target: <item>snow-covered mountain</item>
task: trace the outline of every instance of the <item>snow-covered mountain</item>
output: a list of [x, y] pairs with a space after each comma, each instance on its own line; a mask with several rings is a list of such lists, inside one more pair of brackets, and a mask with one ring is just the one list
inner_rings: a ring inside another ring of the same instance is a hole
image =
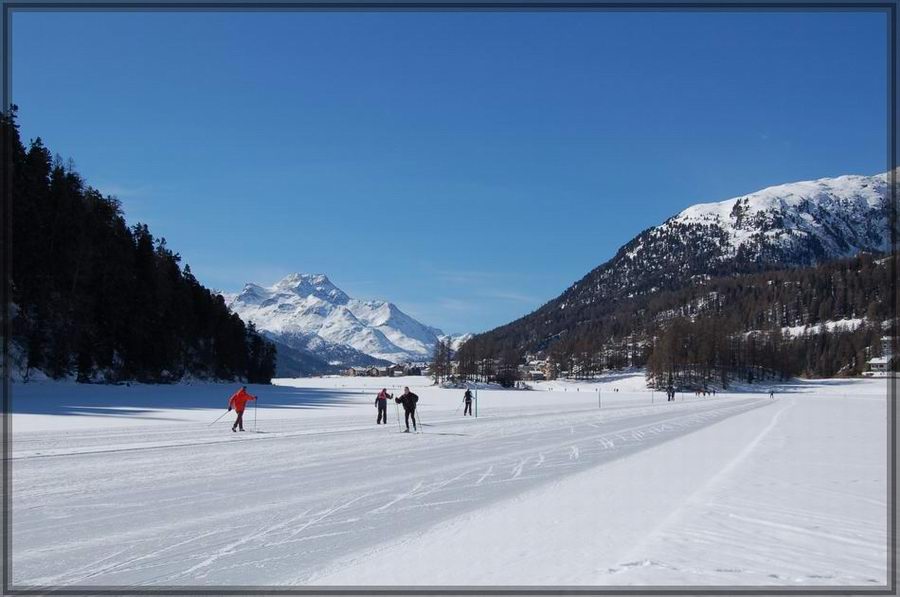
[[775, 186], [744, 196], [716, 203], [700, 204], [688, 208], [664, 224], [711, 225], [725, 233], [722, 258], [737, 257], [743, 250], [745, 258], [762, 260], [776, 256], [799, 265], [807, 265], [820, 261], [852, 256], [863, 250], [887, 251], [889, 244], [888, 212], [886, 204], [886, 175], [873, 176], [852, 175]]
[[471, 333], [463, 333], [465, 334], [449, 335], [443, 335], [438, 338], [444, 342], [449, 342], [451, 351], [458, 351], [463, 344], [475, 335]]
[[849, 175], [773, 186], [750, 194], [714, 203], [697, 204], [684, 210], [658, 226], [645, 230], [620, 249], [614, 258], [594, 270], [567, 290], [559, 299], [561, 307], [617, 295], [677, 287], [693, 276], [725, 275], [774, 267], [804, 266], [855, 255], [861, 251], [886, 252], [891, 248], [885, 174], [872, 176]]
[[430, 360], [435, 344], [443, 334], [440, 330], [420, 323], [389, 302], [375, 300], [367, 301], [351, 298], [322, 274], [298, 274], [289, 275], [268, 288], [248, 282], [240, 293], [232, 297], [226, 297], [229, 307], [243, 319], [252, 322], [267, 335], [293, 348], [311, 353], [333, 364], [350, 365], [373, 365], [373, 359], [395, 362]]
[[861, 252], [884, 253], [890, 251], [891, 237], [886, 174], [870, 176], [851, 175], [779, 185], [716, 203], [704, 203], [691, 206], [657, 226], [645, 230], [619, 249], [614, 257], [593, 270], [562, 293], [529, 315], [476, 337], [474, 341], [480, 345], [542, 348], [567, 332], [607, 322], [618, 301], [667, 290], [677, 290], [705, 278], [757, 272], [775, 268], [801, 267], [853, 256]]

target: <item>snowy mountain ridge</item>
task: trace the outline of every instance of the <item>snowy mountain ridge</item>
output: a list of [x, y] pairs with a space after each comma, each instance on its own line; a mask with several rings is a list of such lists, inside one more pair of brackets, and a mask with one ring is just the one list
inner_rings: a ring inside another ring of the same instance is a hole
[[802, 242], [819, 242], [828, 258], [839, 258], [852, 256], [862, 250], [877, 248], [887, 251], [887, 212], [884, 208], [887, 182], [885, 174], [873, 176], [851, 175], [785, 184], [766, 188], [748, 195], [714, 203], [698, 204], [684, 210], [671, 220], [687, 224], [707, 224], [721, 227], [728, 235], [729, 255], [736, 255], [739, 248], [758, 242], [780, 243], [784, 248], [797, 248]]
[[596, 268], [554, 301], [561, 309], [574, 304], [584, 304], [625, 291], [639, 293], [674, 287], [693, 276], [721, 275], [775, 266], [805, 266], [855, 255], [862, 251], [881, 253], [890, 251], [890, 232], [886, 173], [872, 176], [850, 175], [777, 185], [719, 202], [695, 204], [659, 225], [642, 232], [621, 248], [611, 260]]
[[238, 295], [226, 298], [229, 307], [243, 319], [252, 322], [266, 334], [291, 347], [310, 352], [327, 360], [333, 364], [360, 365], [372, 364], [370, 359], [397, 362], [429, 360], [437, 341], [446, 337], [441, 330], [422, 324], [402, 311], [393, 303], [377, 300], [361, 300], [352, 298], [330, 281], [326, 275], [296, 273], [287, 276], [268, 288], [249, 282]]

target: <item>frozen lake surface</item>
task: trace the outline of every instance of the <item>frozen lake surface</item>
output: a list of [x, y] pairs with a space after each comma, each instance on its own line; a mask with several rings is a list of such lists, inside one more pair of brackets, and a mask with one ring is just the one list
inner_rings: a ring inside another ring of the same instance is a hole
[[[777, 387], [774, 401], [763, 388], [702, 398], [687, 395], [672, 403], [647, 389], [640, 373], [609, 376], [600, 382], [540, 382], [534, 391], [478, 390], [478, 419], [461, 416], [461, 390], [437, 389], [426, 379], [317, 378], [277, 381], [277, 385], [249, 387], [261, 400], [245, 414], [246, 433], [231, 433], [232, 414], [209, 426], [222, 411], [235, 385], [110, 386], [39, 383], [13, 386], [12, 499], [12, 581], [15, 586], [195, 585], [199, 586], [368, 585], [806, 585], [879, 586], [887, 580], [887, 408], [885, 379], [795, 382]], [[409, 384], [418, 395], [423, 434], [400, 434], [396, 406], [390, 405], [388, 426], [375, 426], [374, 394], [385, 384], [394, 392]]]

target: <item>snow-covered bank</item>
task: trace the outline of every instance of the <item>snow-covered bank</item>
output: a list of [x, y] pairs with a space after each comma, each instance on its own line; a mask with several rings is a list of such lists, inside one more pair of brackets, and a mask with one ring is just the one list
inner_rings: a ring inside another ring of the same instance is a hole
[[[479, 419], [461, 417], [461, 391], [435, 388], [427, 378], [326, 378], [279, 380], [277, 386], [249, 388], [260, 396], [259, 433], [230, 433], [231, 415], [210, 426], [235, 386], [215, 384], [182, 386], [77, 386], [65, 384], [15, 385], [12, 455], [12, 578], [14, 585], [253, 585], [624, 584], [876, 584], [884, 582], [885, 482], [885, 380], [834, 380], [785, 384], [770, 401], [767, 392], [721, 393], [715, 398], [682, 397], [669, 404], [632, 375], [590, 384], [549, 382], [535, 392], [479, 390]], [[420, 396], [422, 435], [398, 433], [397, 407], [391, 406], [389, 426], [375, 426], [374, 392], [385, 386], [396, 392], [408, 384]], [[377, 565], [394, 559], [416, 562], [416, 577], [401, 576], [402, 566]]]

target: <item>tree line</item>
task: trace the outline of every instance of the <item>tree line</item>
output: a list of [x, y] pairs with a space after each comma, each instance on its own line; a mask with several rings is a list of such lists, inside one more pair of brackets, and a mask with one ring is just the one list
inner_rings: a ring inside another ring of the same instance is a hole
[[454, 355], [451, 344], [449, 340], [445, 341], [439, 339], [435, 345], [432, 356], [431, 371], [432, 376], [438, 385], [447, 379], [452, 375], [452, 360]]
[[39, 137], [25, 147], [21, 141], [14, 109], [0, 117], [0, 126], [11, 155], [6, 158], [12, 174], [11, 257], [11, 336], [14, 362], [26, 378], [36, 370], [54, 378], [74, 377], [79, 381], [122, 381], [169, 382], [188, 377], [268, 383], [275, 372], [276, 348], [227, 308], [223, 298], [201, 285], [163, 238], [155, 238], [145, 224], [127, 225], [119, 201], [89, 186], [71, 164], [54, 157]]
[[[591, 377], [605, 370], [646, 366], [653, 383], [696, 387], [708, 384], [726, 385], [737, 379], [752, 381], [764, 378], [799, 376], [824, 377], [861, 374], [866, 368], [866, 360], [880, 354], [880, 336], [896, 334], [891, 279], [898, 257], [861, 254], [856, 257], [808, 267], [689, 280], [681, 288], [612, 299], [591, 306], [590, 316], [575, 319], [560, 332], [542, 337], [546, 327], [540, 321], [523, 327], [521, 319], [515, 334], [489, 333], [475, 336], [459, 350], [460, 369], [465, 362], [470, 369], [495, 375], [501, 369], [510, 370], [510, 363], [523, 363], [527, 353], [545, 358], [551, 375], [565, 371], [571, 377]], [[859, 325], [838, 326], [833, 329], [815, 329], [817, 325], [848, 319], [858, 320]]]

